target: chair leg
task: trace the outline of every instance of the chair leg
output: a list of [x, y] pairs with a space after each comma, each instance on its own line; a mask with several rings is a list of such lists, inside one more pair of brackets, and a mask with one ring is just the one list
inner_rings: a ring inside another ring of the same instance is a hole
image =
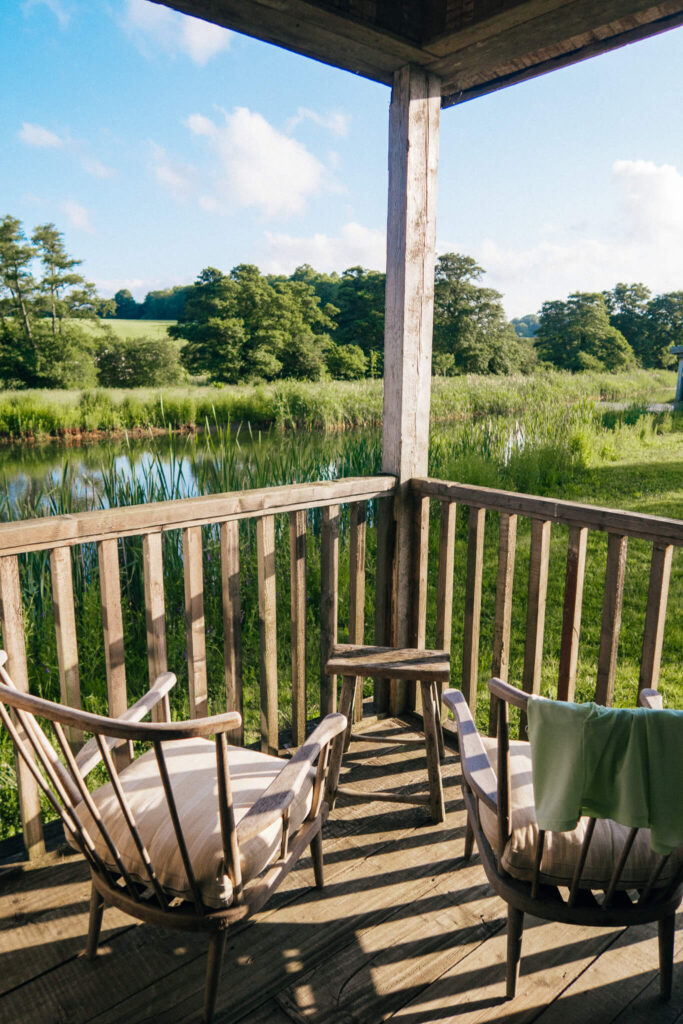
[[437, 823], [443, 822], [445, 818], [445, 809], [441, 776], [434, 703], [431, 683], [422, 682], [421, 687], [423, 724], [425, 739], [427, 767], [429, 783], [430, 805], [433, 820]]
[[464, 858], [467, 862], [471, 859], [474, 847], [475, 833], [471, 821], [469, 812], [467, 812], [464, 852]]
[[506, 993], [506, 999], [512, 999], [515, 995], [521, 952], [521, 947], [524, 918], [524, 913], [509, 904], [508, 909], [507, 932]]
[[209, 940], [203, 1014], [203, 1024], [210, 1024], [214, 1016], [221, 970], [227, 935], [227, 931], [223, 929], [212, 933]]
[[312, 840], [310, 846], [311, 853], [316, 886], [321, 890], [324, 886], [323, 861], [322, 834], [319, 830]]
[[96, 957], [102, 921], [104, 905], [104, 901], [93, 883], [91, 887], [90, 905], [89, 924], [86, 951], [87, 958], [92, 960]]
[[661, 998], [667, 1001], [671, 998], [673, 977], [673, 965], [675, 930], [675, 913], [658, 920], [659, 963], [660, 973], [660, 990]]
[[[325, 798], [330, 810], [334, 808], [346, 739], [346, 733], [336, 735], [332, 743]], [[339, 704], [339, 712], [346, 716], [350, 727], [352, 717], [355, 693], [355, 677], [343, 676]]]
[[440, 761], [445, 758], [445, 750], [442, 725], [441, 720], [441, 684], [434, 682], [432, 684], [432, 692], [434, 703], [434, 708], [439, 754]]

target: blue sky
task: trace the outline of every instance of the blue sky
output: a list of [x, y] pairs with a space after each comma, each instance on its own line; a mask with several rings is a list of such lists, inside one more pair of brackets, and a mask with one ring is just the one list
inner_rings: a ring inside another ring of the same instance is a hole
[[[264, 271], [289, 272], [305, 261], [326, 272], [356, 265], [384, 268], [388, 88], [140, 0], [8, 0], [0, 6], [0, 212], [20, 217], [29, 232], [39, 223], [54, 222], [103, 296], [127, 286], [141, 299], [148, 290], [191, 281], [208, 264], [227, 270], [239, 262], [254, 262]], [[683, 289], [683, 28], [443, 112], [441, 123], [437, 250], [468, 252], [486, 269], [485, 283], [501, 290], [509, 317], [536, 311], [545, 299], [563, 298], [573, 290], [600, 290], [620, 281], [642, 280], [655, 292]]]

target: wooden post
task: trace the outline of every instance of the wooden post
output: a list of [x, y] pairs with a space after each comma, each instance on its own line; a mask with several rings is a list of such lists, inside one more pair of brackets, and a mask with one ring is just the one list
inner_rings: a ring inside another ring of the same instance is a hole
[[[98, 556], [105, 656], [105, 664], [108, 698], [108, 712], [110, 717], [119, 717], [127, 708], [127, 691], [122, 608], [121, 603], [120, 568], [117, 537], [112, 537], [98, 541]], [[123, 770], [132, 759], [133, 755], [132, 744], [128, 742], [116, 747], [113, 752], [114, 761], [118, 770]]]
[[[410, 640], [412, 599], [411, 590], [412, 570], [411, 559], [412, 521], [409, 479], [427, 474], [431, 375], [439, 115], [441, 95], [439, 78], [407, 65], [395, 72], [391, 99], [389, 133], [389, 181], [385, 337], [383, 433], [383, 471], [397, 476], [399, 488], [395, 505], [397, 523], [396, 564], [393, 578], [395, 616], [391, 631], [391, 641], [398, 646], [407, 646]], [[396, 713], [404, 709], [408, 698], [403, 688], [392, 687], [391, 712]]]
[[[76, 708], [81, 708], [78, 651], [75, 616], [71, 555], [71, 547], [54, 548], [50, 553], [50, 560], [57, 649], [60, 679], [60, 690], [61, 702]], [[73, 751], [79, 750], [83, 743], [83, 732], [72, 727], [67, 727], [67, 735]]]
[[190, 526], [182, 530], [185, 606], [190, 714], [192, 718], [199, 718], [208, 715], [208, 697], [205, 628], [203, 589], [202, 535], [201, 526]]
[[[151, 686], [158, 676], [167, 670], [167, 659], [162, 537], [161, 532], [143, 535], [143, 564], [149, 682]], [[152, 721], [170, 721], [170, 706], [168, 694], [160, 703], [152, 709]]]
[[622, 611], [628, 536], [609, 533], [603, 604], [602, 621], [595, 696], [595, 702], [611, 707], [614, 690], [614, 686]]
[[[508, 678], [513, 590], [517, 527], [517, 516], [506, 512], [500, 512], [498, 564], [492, 668], [491, 675], [507, 682]], [[489, 710], [489, 736], [497, 736], [498, 701], [495, 696], [491, 694]]]
[[321, 716], [337, 710], [337, 675], [326, 675], [324, 668], [331, 654], [332, 647], [337, 641], [338, 605], [338, 562], [339, 540], [339, 505], [330, 505], [322, 509], [321, 556], [321, 627], [320, 642], [321, 664], [320, 702]]
[[[16, 555], [0, 557], [0, 618], [3, 644], [8, 656], [7, 669], [16, 687], [23, 692], [29, 692], [29, 687], [18, 558]], [[19, 803], [25, 848], [30, 859], [37, 859], [45, 853], [38, 787], [27, 766], [15, 751], [15, 758]]]
[[[365, 613], [365, 572], [367, 505], [364, 501], [351, 506], [350, 512], [349, 595], [349, 643], [361, 645], [364, 641]], [[360, 722], [363, 717], [363, 678], [359, 676], [356, 680], [353, 722]]]
[[304, 743], [306, 736], [306, 510], [298, 510], [289, 514], [290, 538], [291, 620], [292, 664], [292, 729], [293, 743], [297, 747]]
[[260, 635], [260, 699], [261, 751], [277, 756], [279, 746], [276, 604], [275, 545], [274, 515], [258, 517], [257, 525], [258, 598]]
[[[231, 520], [221, 524], [221, 563], [224, 642], [224, 669], [226, 696], [226, 711], [235, 710], [243, 715], [241, 623], [239, 531], [239, 520]], [[228, 733], [228, 739], [230, 743], [241, 745], [243, 741], [243, 725]]]

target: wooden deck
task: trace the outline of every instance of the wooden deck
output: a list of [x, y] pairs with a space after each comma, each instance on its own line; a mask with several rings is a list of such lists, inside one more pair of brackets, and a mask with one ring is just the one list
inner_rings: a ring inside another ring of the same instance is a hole
[[[490, 892], [477, 856], [468, 866], [463, 860], [464, 822], [457, 755], [450, 751], [443, 769], [448, 816], [445, 825], [432, 825], [428, 807], [340, 803], [325, 830], [326, 889], [321, 894], [313, 888], [312, 869], [305, 859], [256, 921], [229, 934], [216, 1020], [261, 1024], [369, 1024], [389, 1020], [409, 1024], [500, 1022], [663, 1024], [683, 1023], [683, 912], [679, 917], [673, 999], [665, 1005], [658, 998], [656, 927], [635, 930], [574, 928], [529, 919], [525, 933], [518, 995], [511, 1004], [504, 1001], [505, 906]], [[101, 953], [93, 964], [80, 957], [87, 929], [89, 882], [84, 860], [61, 849], [35, 865], [0, 871], [0, 1021], [10, 1024], [113, 1024], [117, 1022], [188, 1022], [198, 1020], [204, 981], [206, 938], [137, 924], [111, 908], [105, 912]], [[373, 745], [370, 730], [367, 743], [354, 745], [347, 761], [353, 785], [364, 788], [422, 790], [427, 780], [420, 751]], [[392, 721], [380, 724], [383, 731], [398, 726]]]

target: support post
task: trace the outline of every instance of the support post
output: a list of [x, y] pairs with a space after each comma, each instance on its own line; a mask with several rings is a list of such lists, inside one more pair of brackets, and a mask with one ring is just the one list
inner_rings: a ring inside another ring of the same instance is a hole
[[[439, 122], [441, 95], [439, 78], [410, 65], [395, 72], [391, 99], [389, 133], [389, 198], [388, 205], [383, 427], [383, 472], [396, 475], [399, 484], [395, 502], [396, 536], [394, 571], [388, 575], [394, 587], [394, 620], [389, 631], [392, 644], [405, 647], [410, 643], [412, 596], [412, 508], [409, 482], [412, 477], [427, 475], [430, 404]], [[407, 708], [409, 697], [405, 683], [394, 681], [391, 687], [391, 713], [397, 713]]]

